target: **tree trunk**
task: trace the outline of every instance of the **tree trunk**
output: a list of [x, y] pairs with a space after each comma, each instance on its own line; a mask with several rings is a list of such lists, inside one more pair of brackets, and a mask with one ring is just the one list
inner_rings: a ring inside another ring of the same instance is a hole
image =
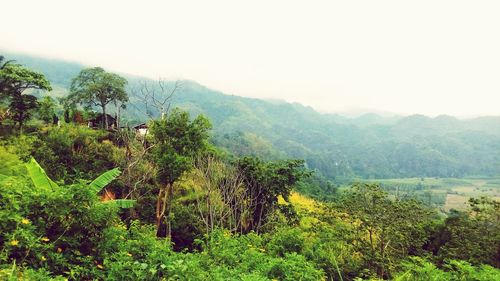
[[19, 134], [22, 135], [23, 133], [23, 124], [24, 116], [21, 112], [19, 115], [18, 125], [19, 123]]
[[116, 122], [116, 127], [118, 128], [116, 128], [119, 132], [120, 128], [120, 121], [121, 117], [120, 119], [121, 115], [120, 117], [121, 113], [121, 109], [120, 111], [121, 106], [119, 106], [117, 110], [118, 112]]
[[173, 184], [169, 183], [164, 186], [160, 187], [160, 189], [157, 200], [156, 211], [156, 215], [157, 237], [171, 237], [171, 227], [169, 218], [170, 218], [171, 207], [171, 203], [173, 196]]
[[384, 236], [382, 233], [380, 236], [380, 258], [381, 260], [379, 265], [378, 276], [382, 278], [384, 278], [385, 274], [385, 270], [384, 263], [385, 265], [384, 252]]
[[158, 195], [156, 205], [156, 221], [157, 233], [157, 237], [161, 237], [161, 235], [163, 234], [163, 230], [162, 219], [163, 221], [162, 214], [162, 204], [164, 196], [165, 191], [163, 186], [161, 186]]
[[102, 110], [104, 121], [103, 126], [104, 124], [104, 129], [107, 130], [108, 128], [108, 120], [106, 114], [106, 106], [105, 104], [101, 104], [102, 108]]

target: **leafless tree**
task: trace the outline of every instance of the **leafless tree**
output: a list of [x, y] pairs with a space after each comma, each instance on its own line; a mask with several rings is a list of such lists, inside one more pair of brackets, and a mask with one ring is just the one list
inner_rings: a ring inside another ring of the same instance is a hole
[[[135, 133], [126, 130], [122, 130], [117, 132], [119, 140], [125, 151], [125, 157], [121, 158], [120, 166], [124, 168], [124, 172], [120, 176], [124, 184], [124, 194], [123, 198], [132, 199], [138, 201], [143, 197], [153, 191], [143, 188], [148, 185], [153, 185], [153, 181], [155, 169], [153, 164], [147, 160], [147, 153], [155, 146], [148, 144], [142, 140], [137, 140]], [[135, 208], [130, 208], [130, 216], [133, 218], [138, 218]]]
[[196, 181], [202, 190], [203, 195], [196, 198], [196, 204], [199, 216], [205, 226], [207, 234], [217, 228], [226, 228], [233, 232], [241, 232], [245, 227], [248, 210], [248, 204], [246, 190], [243, 184], [243, 178], [235, 169], [212, 156], [206, 156], [202, 158], [198, 158], [195, 162], [195, 169]]
[[147, 115], [150, 119], [154, 119], [159, 116], [155, 116], [155, 112], [158, 113], [160, 118], [164, 119], [170, 108], [172, 99], [174, 95], [182, 86], [182, 82], [178, 80], [174, 82], [169, 82], [163, 79], [159, 79], [156, 81], [144, 80], [137, 83], [137, 85], [131, 89], [131, 93], [145, 105], [143, 109], [136, 106], [135, 107]]

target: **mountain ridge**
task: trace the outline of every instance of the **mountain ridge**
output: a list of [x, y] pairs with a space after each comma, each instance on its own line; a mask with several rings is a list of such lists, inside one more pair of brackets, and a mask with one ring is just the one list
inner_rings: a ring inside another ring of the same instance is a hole
[[[182, 85], [172, 98], [172, 105], [189, 111], [192, 115], [205, 114], [213, 124], [213, 142], [236, 156], [253, 155], [271, 159], [289, 157], [305, 159], [308, 166], [319, 171], [331, 179], [404, 177], [437, 176], [444, 177], [474, 175], [500, 175], [500, 148], [496, 143], [500, 143], [500, 116], [486, 116], [468, 119], [459, 119], [453, 116], [443, 115], [432, 117], [417, 114], [406, 116], [384, 117], [376, 113], [367, 113], [354, 118], [337, 114], [321, 113], [303, 104], [230, 95], [211, 89], [192, 80], [181, 80]], [[31, 56], [3, 53], [9, 58], [13, 58], [30, 68], [44, 73], [58, 91], [57, 95], [65, 95], [71, 80], [85, 65]], [[126, 114], [130, 122], [147, 120], [147, 115], [144, 111], [145, 105], [140, 95], [131, 92]], [[127, 75], [130, 88], [138, 86], [139, 81], [154, 81], [143, 77]], [[479, 159], [487, 159], [484, 163]]]

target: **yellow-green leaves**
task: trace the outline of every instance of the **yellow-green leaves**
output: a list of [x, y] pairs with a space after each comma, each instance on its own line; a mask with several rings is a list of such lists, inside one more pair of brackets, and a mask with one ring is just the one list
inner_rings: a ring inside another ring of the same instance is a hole
[[58, 185], [49, 178], [46, 173], [40, 166], [37, 161], [33, 158], [32, 157], [28, 163], [26, 163], [26, 167], [28, 172], [28, 174], [36, 188], [39, 189], [49, 189], [53, 190], [54, 188], [58, 188]]
[[102, 174], [93, 181], [90, 183], [89, 188], [90, 188], [96, 193], [100, 192], [103, 188], [117, 178], [121, 173], [121, 172], [118, 168], [114, 168], [114, 169], [108, 171]]

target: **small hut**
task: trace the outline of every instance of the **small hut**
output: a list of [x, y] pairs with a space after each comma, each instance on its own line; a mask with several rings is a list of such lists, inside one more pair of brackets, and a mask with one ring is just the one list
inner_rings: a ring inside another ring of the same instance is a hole
[[[98, 128], [104, 128], [105, 120], [102, 113], [99, 113], [95, 118], [88, 120], [88, 127], [91, 128], [97, 129]], [[108, 114], [105, 114], [109, 128], [116, 128], [117, 126], [117, 119], [112, 116]]]

